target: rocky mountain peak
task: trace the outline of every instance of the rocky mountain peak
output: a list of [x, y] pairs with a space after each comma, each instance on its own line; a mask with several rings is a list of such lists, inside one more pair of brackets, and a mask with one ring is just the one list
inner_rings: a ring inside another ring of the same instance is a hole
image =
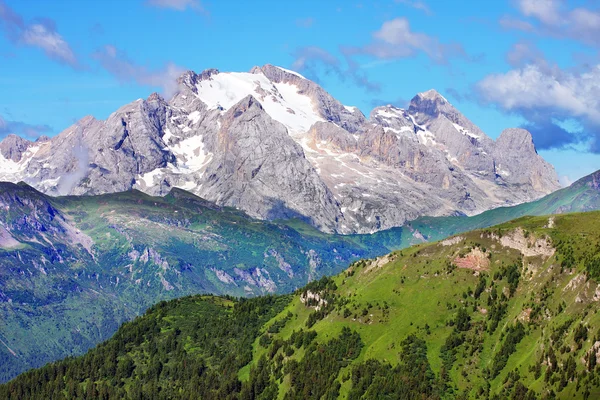
[[496, 146], [499, 147], [502, 152], [511, 153], [517, 152], [520, 153], [537, 153], [531, 133], [525, 129], [519, 128], [509, 128], [502, 131], [502, 132], [496, 141]]
[[438, 91], [434, 89], [430, 89], [430, 90], [417, 94], [417, 96], [423, 99], [442, 103], [449, 103], [446, 98], [441, 95]]
[[[10, 138], [0, 145], [3, 156], [18, 161], [0, 162], [0, 180], [14, 181], [23, 180], [47, 194], [99, 194], [136, 188], [150, 194], [165, 195], [175, 186], [223, 206], [237, 207], [254, 217], [267, 219], [292, 217], [305, 218], [321, 229], [345, 233], [366, 232], [397, 226], [423, 215], [447, 215], [457, 212], [473, 214], [496, 206], [528, 201], [557, 188], [556, 173], [535, 152], [530, 137], [520, 131], [504, 133], [497, 144], [457, 110], [438, 91], [430, 90], [414, 97], [408, 110], [390, 105], [374, 108], [368, 121], [358, 108], [345, 106], [316, 83], [293, 71], [268, 64], [252, 68], [250, 72], [188, 71], [179, 76], [180, 92], [167, 101], [157, 94], [123, 105], [102, 122], [88, 116], [46, 142], [34, 145], [24, 139]], [[521, 152], [511, 151], [521, 146]]]
[[413, 97], [409, 106], [409, 113], [414, 114], [424, 114], [434, 118], [442, 114], [454, 113], [455, 109], [440, 93], [433, 89], [420, 93]]
[[188, 70], [181, 74], [179, 78], [177, 80], [178, 84], [188, 86], [186, 87], [193, 88], [197, 82], [198, 78], [198, 76], [194, 71]]
[[52, 139], [48, 136], [44, 135], [40, 136], [34, 141], [37, 143], [43, 143], [48, 141]]
[[86, 128], [98, 122], [92, 115], [88, 115], [83, 117], [74, 124], [75, 127]]
[[298, 73], [287, 69], [270, 64], [266, 64], [261, 67], [256, 66], [251, 69], [249, 73], [258, 74], [263, 73], [269, 80], [278, 83], [285, 82], [289, 82], [296, 83], [300, 80], [309, 81]]
[[19, 162], [23, 156], [23, 154], [33, 143], [14, 134], [9, 134], [0, 144], [0, 154], [8, 160], [11, 160], [15, 162]]
[[5, 159], [9, 159], [15, 162], [19, 162], [22, 158], [22, 154], [30, 147], [32, 143], [28, 140], [22, 138], [14, 134], [8, 134], [0, 144], [0, 153]]
[[228, 115], [232, 115], [235, 118], [243, 113], [255, 108], [262, 111], [263, 107], [261, 103], [252, 95], [248, 95], [241, 100], [235, 105], [231, 107], [225, 115], [226, 120]]
[[201, 72], [198, 76], [200, 80], [206, 80], [210, 79], [213, 75], [216, 75], [220, 73], [221, 72], [217, 69], [213, 68], [209, 68]]
[[158, 93], [157, 92], [153, 92], [147, 99], [148, 102], [155, 101], [163, 101], [164, 103], [164, 98]]
[[186, 71], [180, 75], [181, 76], [177, 79], [177, 83], [186, 87], [190, 89], [194, 92], [196, 92], [196, 84], [202, 81], [209, 80], [212, 76], [220, 73], [218, 69], [210, 68], [212, 69], [207, 69], [198, 74], [191, 70]]

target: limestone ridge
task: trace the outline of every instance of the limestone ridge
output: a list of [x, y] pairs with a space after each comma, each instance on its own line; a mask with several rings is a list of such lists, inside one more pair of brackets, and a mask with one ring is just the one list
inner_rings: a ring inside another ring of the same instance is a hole
[[24, 181], [42, 192], [54, 195], [111, 193], [135, 188], [152, 195], [165, 195], [175, 188], [184, 189], [219, 205], [236, 207], [255, 217], [266, 219], [302, 218], [325, 232], [366, 233], [401, 225], [420, 216], [473, 215], [492, 208], [534, 200], [559, 188], [555, 170], [537, 154], [530, 133], [521, 129], [506, 129], [495, 142], [487, 136], [434, 89], [414, 96], [407, 110], [391, 106], [376, 107], [367, 119], [358, 108], [343, 105], [317, 84], [295, 72], [265, 64], [246, 73], [224, 72], [211, 68], [199, 74], [189, 70], [178, 78], [179, 92], [167, 101], [155, 93], [119, 108], [103, 122], [87, 116], [55, 137], [32, 142], [10, 134], [0, 144], [0, 180], [15, 182]]

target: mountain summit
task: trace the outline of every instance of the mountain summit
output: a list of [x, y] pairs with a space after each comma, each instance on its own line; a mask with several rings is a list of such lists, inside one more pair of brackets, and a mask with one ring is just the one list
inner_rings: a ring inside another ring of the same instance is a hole
[[157, 94], [137, 100], [118, 109], [103, 122], [88, 116], [49, 140], [32, 142], [13, 136], [7, 137], [0, 145], [0, 180], [24, 181], [41, 191], [53, 195], [110, 193], [135, 188], [150, 194], [166, 194], [174, 187], [182, 188], [220, 205], [238, 207], [254, 217], [269, 219], [297, 217], [308, 221], [323, 231], [345, 233], [365, 233], [400, 225], [423, 215], [475, 214], [492, 208], [536, 199], [559, 188], [555, 170], [538, 155], [529, 134], [522, 130], [507, 130], [494, 142], [434, 89], [414, 96], [407, 110], [391, 106], [375, 107], [368, 120], [358, 108], [343, 105], [317, 84], [295, 72], [268, 64], [246, 72], [221, 72], [212, 68], [199, 74], [192, 71], [185, 72], [178, 80], [180, 91], [167, 101]]

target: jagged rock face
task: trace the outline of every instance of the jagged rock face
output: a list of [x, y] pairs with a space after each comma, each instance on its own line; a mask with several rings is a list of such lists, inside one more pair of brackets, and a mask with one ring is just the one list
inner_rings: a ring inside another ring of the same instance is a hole
[[10, 133], [0, 144], [0, 153], [5, 159], [13, 161], [18, 163], [21, 159], [23, 154], [33, 143], [16, 135]]
[[492, 140], [454, 108], [446, 99], [434, 90], [431, 90], [413, 97], [408, 110], [418, 128], [433, 133], [433, 140], [442, 150], [446, 151], [455, 164], [469, 171], [474, 172], [486, 179], [494, 179], [493, 168], [493, 160], [489, 152], [493, 145]]
[[254, 67], [250, 72], [256, 74], [262, 73], [273, 82], [278, 83], [282, 83], [296, 86], [298, 93], [307, 96], [312, 102], [319, 115], [326, 121], [331, 122], [352, 133], [359, 131], [366, 120], [364, 116], [357, 107], [346, 107], [315, 83], [307, 79], [300, 75], [269, 64], [262, 67]]
[[102, 122], [88, 116], [50, 140], [28, 141], [11, 135], [0, 143], [0, 179], [15, 182], [22, 180], [48, 194], [97, 194], [121, 191], [133, 188], [155, 195], [165, 195], [175, 187], [189, 191], [221, 206], [237, 207], [255, 217], [269, 219], [301, 217], [326, 232], [363, 233], [397, 226], [423, 215], [475, 214], [497, 206], [514, 204], [535, 199], [560, 187], [555, 172], [536, 152], [529, 134], [522, 130], [507, 130], [494, 142], [434, 90], [417, 95], [406, 110], [391, 106], [376, 107], [370, 114], [369, 121], [357, 108], [344, 106], [315, 83], [294, 72], [266, 64], [245, 73], [223, 73], [211, 68], [199, 74], [189, 71], [177, 79], [181, 90], [168, 101], [155, 94], [122, 107]]
[[136, 176], [166, 165], [176, 159], [169, 151], [164, 150], [165, 145], [161, 138], [166, 116], [166, 102], [157, 96], [151, 96], [147, 101], [140, 100], [119, 109], [105, 121], [98, 121], [91, 117], [86, 117], [60, 134], [52, 140], [42, 144], [28, 165], [28, 170], [35, 171], [35, 178], [27, 181], [48, 193], [55, 194], [97, 194], [127, 190], [132, 188]]
[[534, 191], [543, 192], [546, 188], [558, 185], [555, 178], [552, 173], [554, 171], [553, 167], [537, 154], [530, 132], [523, 129], [512, 128], [504, 130], [498, 138], [495, 144], [494, 154], [495, 160], [495, 173], [505, 181], [518, 185], [522, 185], [533, 188]]
[[317, 122], [312, 126], [308, 132], [311, 147], [317, 148], [321, 146], [324, 146], [335, 151], [343, 153], [354, 152], [357, 148], [357, 139], [349, 133], [349, 132], [330, 122]]
[[289, 136], [285, 127], [280, 123], [272, 119], [254, 97], [248, 96], [226, 112], [223, 116], [216, 143], [212, 151], [215, 156], [205, 172], [207, 179], [199, 191], [200, 195], [207, 198], [217, 198], [219, 203], [245, 210], [252, 216], [280, 219], [298, 217], [309, 220], [317, 227], [328, 230], [334, 230], [341, 215], [338, 205], [330, 191], [323, 183], [313, 167], [305, 158], [301, 147]]

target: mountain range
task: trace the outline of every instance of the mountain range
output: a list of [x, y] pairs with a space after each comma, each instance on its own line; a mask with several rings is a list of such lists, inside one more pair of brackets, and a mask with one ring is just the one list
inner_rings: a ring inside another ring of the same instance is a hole
[[422, 217], [404, 226], [371, 234], [353, 235], [325, 234], [300, 219], [271, 222], [255, 219], [236, 209], [219, 206], [180, 189], [173, 188], [163, 197], [150, 196], [137, 190], [103, 195], [50, 197], [25, 184], [0, 183], [0, 380], [5, 381], [26, 370], [66, 356], [80, 354], [110, 336], [121, 323], [132, 318], [159, 301], [191, 294], [208, 293], [251, 297], [264, 294], [287, 293], [323, 276], [336, 274], [357, 259], [377, 257], [414, 244], [438, 240], [457, 233], [489, 226], [526, 215], [539, 215], [600, 209], [600, 171], [534, 202], [491, 210], [476, 216]]
[[137, 189], [151, 195], [166, 195], [174, 187], [186, 190], [218, 205], [237, 208], [253, 217], [266, 220], [299, 218], [327, 233], [369, 233], [397, 226], [424, 216], [474, 215], [492, 208], [533, 201], [560, 188], [555, 170], [538, 155], [530, 133], [522, 129], [505, 129], [495, 142], [433, 89], [416, 95], [406, 110], [389, 105], [375, 108], [367, 119], [358, 108], [343, 105], [317, 84], [292, 71], [269, 64], [241, 73], [206, 70], [199, 74], [189, 71], [178, 77], [179, 91], [168, 101], [156, 94], [123, 106], [103, 121], [85, 117], [53, 138], [43, 137], [34, 142], [12, 135], [0, 142], [0, 180], [14, 182], [24, 181], [44, 193], [52, 195], [95, 195]]

